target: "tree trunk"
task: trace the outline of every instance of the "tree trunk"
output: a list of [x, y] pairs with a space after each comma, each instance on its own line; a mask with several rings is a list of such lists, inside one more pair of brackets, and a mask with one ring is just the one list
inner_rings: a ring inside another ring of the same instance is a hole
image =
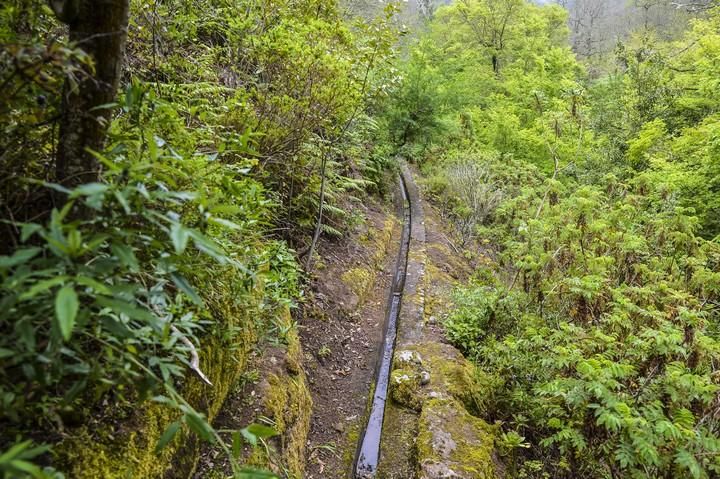
[[129, 10], [129, 0], [50, 0], [51, 6], [60, 20], [69, 25], [69, 41], [90, 55], [94, 67], [93, 71], [79, 79], [78, 84], [74, 87], [67, 81], [64, 89], [56, 172], [58, 182], [68, 187], [99, 180], [100, 164], [87, 149], [102, 151], [111, 111], [107, 108], [97, 108], [115, 100], [122, 66], [127, 33]]

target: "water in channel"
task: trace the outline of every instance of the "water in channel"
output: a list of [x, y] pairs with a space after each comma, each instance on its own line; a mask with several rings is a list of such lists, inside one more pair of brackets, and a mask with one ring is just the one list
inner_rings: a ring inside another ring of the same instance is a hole
[[380, 458], [380, 447], [385, 406], [387, 398], [392, 361], [397, 333], [398, 319], [401, 306], [406, 274], [411, 228], [411, 221], [410, 204], [404, 180], [401, 176], [400, 185], [403, 202], [403, 228], [400, 248], [387, 310], [386, 329], [382, 346], [383, 348], [377, 373], [373, 400], [369, 418], [360, 442], [354, 469], [354, 479], [370, 479], [375, 477]]

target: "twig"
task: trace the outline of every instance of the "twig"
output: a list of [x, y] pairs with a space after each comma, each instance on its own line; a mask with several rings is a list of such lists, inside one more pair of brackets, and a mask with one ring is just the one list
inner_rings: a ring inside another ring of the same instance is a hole
[[196, 348], [192, 342], [184, 335], [173, 325], [169, 326], [173, 332], [177, 334], [181, 342], [187, 346], [190, 351], [191, 357], [190, 367], [197, 376], [205, 383], [210, 386], [214, 386], [211, 382], [203, 372], [200, 368], [199, 361], [199, 356]]

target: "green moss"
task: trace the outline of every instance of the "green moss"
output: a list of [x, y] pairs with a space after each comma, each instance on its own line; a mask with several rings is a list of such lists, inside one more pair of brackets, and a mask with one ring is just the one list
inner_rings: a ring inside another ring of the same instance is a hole
[[381, 441], [381, 455], [377, 473], [377, 479], [404, 479], [415, 477], [414, 472], [417, 464], [415, 443], [418, 430], [418, 419], [417, 412], [388, 401], [386, 408], [383, 424], [383, 433]]
[[[303, 354], [298, 331], [291, 327], [287, 337], [288, 343], [285, 360], [285, 370], [270, 374], [266, 379], [270, 387], [264, 392], [263, 408], [268, 416], [274, 420], [275, 428], [280, 435], [280, 446], [278, 462], [281, 469], [288, 471], [290, 477], [297, 478], [303, 477], [305, 458], [305, 449], [309, 432], [311, 415], [313, 408], [311, 394], [307, 385], [306, 377], [301, 365]], [[283, 320], [289, 323], [293, 320], [287, 313]]]
[[366, 300], [368, 295], [371, 291], [375, 277], [375, 273], [369, 269], [364, 267], [357, 267], [349, 270], [342, 274], [341, 279], [358, 298], [358, 306]]
[[360, 236], [360, 243], [368, 247], [373, 253], [371, 266], [377, 269], [382, 269], [389, 251], [395, 244], [394, 237], [399, 225], [398, 219], [392, 215], [388, 215], [381, 229], [376, 229], [372, 228], [368, 229], [366, 233]]
[[360, 423], [356, 422], [349, 428], [345, 438], [345, 444], [343, 448], [343, 459], [346, 466], [346, 470], [350, 473], [355, 457], [355, 455], [360, 438], [360, 434], [361, 428]]
[[431, 381], [430, 388], [445, 390], [449, 394], [461, 401], [467, 410], [474, 413], [478, 413], [478, 398], [480, 394], [479, 388], [475, 380], [475, 367], [468, 361], [454, 348], [446, 344], [430, 342], [414, 345], [408, 349], [416, 352], [423, 359], [423, 368], [430, 372]]
[[420, 410], [421, 404], [421, 399], [419, 394], [420, 382], [418, 375], [413, 369], [396, 369], [391, 373], [390, 382], [390, 396], [396, 403], [415, 410]]

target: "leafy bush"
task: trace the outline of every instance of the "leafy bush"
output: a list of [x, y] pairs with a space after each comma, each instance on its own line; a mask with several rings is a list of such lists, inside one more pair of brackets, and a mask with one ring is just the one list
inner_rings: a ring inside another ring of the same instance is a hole
[[522, 312], [518, 305], [518, 299], [515, 294], [509, 296], [503, 292], [488, 286], [478, 286], [457, 289], [453, 297], [454, 308], [445, 323], [447, 337], [454, 343], [470, 354], [475, 354], [489, 335], [502, 336], [510, 332], [519, 320]]

